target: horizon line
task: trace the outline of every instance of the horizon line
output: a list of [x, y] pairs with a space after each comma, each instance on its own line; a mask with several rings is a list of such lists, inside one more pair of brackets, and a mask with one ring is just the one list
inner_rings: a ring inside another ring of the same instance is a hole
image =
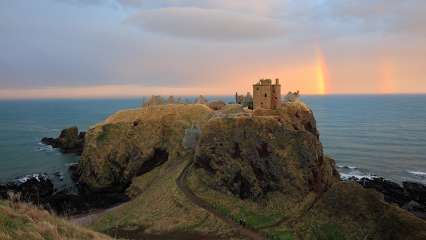
[[[119, 100], [132, 99], [139, 99], [148, 98], [152, 96], [159, 96], [166, 97], [170, 96], [177, 97], [195, 97], [202, 96], [211, 98], [212, 97], [234, 97], [233, 94], [226, 95], [218, 94], [206, 95], [208, 94], [193, 94], [183, 95], [155, 94], [150, 95], [132, 96], [107, 96], [85, 97], [28, 97], [4, 98], [0, 97], [0, 101], [22, 101], [29, 100], [27, 101], [36, 100], [111, 100], [115, 99]], [[301, 97], [306, 96], [324, 97], [331, 96], [407, 96], [426, 95], [426, 92], [410, 93], [405, 93], [400, 93], [337, 93], [321, 94], [315, 93], [305, 94], [301, 94]]]

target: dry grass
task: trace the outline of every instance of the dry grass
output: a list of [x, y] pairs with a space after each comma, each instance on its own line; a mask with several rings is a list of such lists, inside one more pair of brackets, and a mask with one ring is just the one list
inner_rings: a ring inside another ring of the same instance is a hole
[[127, 122], [132, 122], [136, 120], [145, 121], [156, 120], [161, 119], [169, 115], [176, 115], [176, 118], [185, 120], [194, 119], [202, 119], [211, 117], [212, 110], [205, 105], [199, 104], [183, 105], [185, 104], [174, 104], [170, 105], [158, 105], [141, 108], [120, 111], [109, 117], [104, 121], [104, 124], [120, 123]]
[[223, 214], [237, 222], [241, 219], [245, 220], [247, 225], [252, 228], [257, 229], [274, 239], [293, 239], [291, 229], [284, 225], [275, 227], [269, 227], [291, 216], [295, 216], [313, 201], [314, 196], [308, 196], [302, 201], [298, 201], [282, 194], [276, 193], [271, 194], [265, 199], [259, 202], [255, 202], [250, 200], [242, 200], [231, 195], [221, 193], [210, 188], [197, 176], [200, 173], [193, 171], [187, 180], [190, 188], [200, 197], [222, 213]]
[[55, 240], [71, 239], [80, 240], [105, 240], [110, 238], [104, 235], [83, 228], [72, 224], [63, 219], [53, 216], [46, 211], [34, 206], [23, 203], [13, 203], [2, 201], [0, 204], [0, 239], [5, 240], [46, 240], [44, 239]]
[[[193, 152], [185, 150], [181, 145], [185, 130], [195, 124], [201, 128], [216, 117], [214, 112], [204, 105], [159, 105], [118, 112], [100, 124], [88, 134], [88, 138], [99, 139], [104, 132], [107, 136], [101, 145], [95, 144], [97, 140], [88, 141], [94, 144], [93, 152], [98, 152], [91, 161], [92, 165], [102, 166], [101, 162], [94, 164], [94, 160], [107, 158], [101, 157], [111, 148], [118, 149], [132, 144], [138, 146], [138, 151], [146, 153], [155, 146], [160, 146], [168, 151], [169, 159], [165, 164], [142, 176], [134, 178], [128, 192], [134, 200], [110, 212], [106, 213], [94, 222], [92, 226], [95, 230], [108, 233], [113, 229], [135, 228], [135, 226], [147, 233], [194, 232], [217, 235], [221, 237], [228, 238], [235, 233], [228, 226], [205, 211], [190, 203], [179, 190], [176, 185], [176, 180], [186, 163], [193, 158]], [[272, 224], [288, 214], [290, 209], [294, 209], [294, 204], [298, 199], [291, 199], [280, 196], [273, 196], [261, 204], [241, 200], [209, 191], [202, 193], [206, 200], [219, 207], [223, 205], [235, 217], [245, 215], [255, 227], [261, 227]], [[239, 105], [227, 105], [222, 113], [229, 117], [245, 112]], [[257, 117], [260, 121], [275, 121], [270, 112]], [[280, 228], [273, 230], [288, 233], [287, 229]], [[137, 128], [130, 127], [137, 121]], [[277, 110], [275, 114], [279, 114], [283, 111]], [[115, 130], [107, 126], [113, 126], [118, 129]], [[131, 134], [125, 129], [132, 129]], [[195, 187], [197, 193], [201, 190]], [[241, 117], [252, 117], [250, 115]], [[102, 173], [103, 169], [97, 172]]]
[[[129, 190], [134, 198], [133, 200], [118, 208], [105, 214], [94, 223], [92, 224], [92, 228], [102, 232], [109, 232], [113, 229], [117, 228], [124, 229], [130, 227], [138, 226], [147, 234], [166, 234], [171, 232], [186, 233], [196, 233], [217, 236], [218, 239], [228, 239], [234, 236], [235, 233], [225, 224], [204, 210], [199, 208], [188, 201], [178, 188], [175, 181], [187, 162], [183, 161], [178, 163], [169, 162], [149, 173], [134, 179], [133, 183]], [[186, 155], [182, 157], [188, 159]]]
[[296, 222], [295, 221], [293, 226], [297, 231], [307, 239], [344, 239], [348, 240], [365, 239], [426, 239], [426, 222], [416, 217], [410, 213], [396, 206], [384, 202], [382, 195], [373, 190], [368, 190], [355, 183], [349, 183], [341, 182], [335, 184], [330, 190], [326, 192], [312, 209]]

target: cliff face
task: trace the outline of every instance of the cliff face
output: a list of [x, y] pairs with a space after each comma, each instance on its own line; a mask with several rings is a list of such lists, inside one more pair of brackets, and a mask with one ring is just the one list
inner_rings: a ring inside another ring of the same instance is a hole
[[[333, 160], [325, 157], [312, 111], [301, 101], [287, 103], [278, 110], [246, 110], [237, 105], [227, 105], [217, 111], [200, 104], [187, 105], [179, 104], [152, 106], [117, 113], [87, 131], [84, 149], [80, 164], [80, 183], [95, 191], [122, 191], [127, 189], [133, 200], [100, 218], [94, 225], [103, 232], [136, 228], [141, 233], [186, 231], [212, 235], [217, 239], [239, 238], [231, 227], [195, 205], [194, 201], [185, 196], [176, 183], [187, 167], [187, 163], [191, 163], [185, 185], [225, 217], [235, 219], [247, 219], [247, 223], [251, 228], [278, 239], [292, 238], [297, 239], [390, 239], [387, 230], [394, 225], [407, 227], [410, 232], [401, 230], [396, 239], [424, 239], [426, 223], [403, 210], [384, 202], [380, 194], [366, 190], [359, 186], [340, 182]], [[386, 219], [380, 218], [385, 213]]]
[[103, 123], [96, 126], [88, 131], [83, 154], [80, 163], [80, 182], [88, 186], [93, 191], [122, 191], [130, 184], [132, 178], [143, 174], [147, 172], [169, 160], [176, 161], [183, 160], [179, 157], [184, 155], [186, 151], [182, 143], [185, 134], [185, 130], [197, 125], [205, 123], [212, 115], [212, 110], [203, 105], [161, 105], [120, 112], [110, 117]]
[[[311, 191], [319, 193], [326, 190], [333, 182], [337, 181], [339, 176], [334, 169], [333, 161], [324, 157], [322, 146], [318, 138], [312, 113], [308, 111], [299, 113], [300, 118], [291, 125], [286, 124], [289, 122], [287, 112], [279, 109], [274, 116], [258, 113], [254, 116], [243, 116], [221, 117], [211, 119], [203, 129], [195, 162], [195, 167], [203, 170], [199, 175], [210, 186], [219, 191], [231, 193], [243, 199], [249, 198], [255, 200], [275, 191], [297, 196], [302, 196]], [[308, 131], [299, 126], [296, 131], [293, 125], [304, 126], [302, 119], [309, 119], [312, 127]]]
[[272, 191], [290, 192], [297, 194], [312, 191], [324, 191], [328, 185], [338, 178], [334, 171], [333, 162], [325, 159], [312, 112], [298, 103], [279, 110], [258, 112], [245, 112], [241, 108], [228, 112], [226, 107], [223, 112], [212, 110], [204, 105], [164, 105], [120, 112], [88, 131], [80, 165], [81, 181], [93, 190], [108, 191], [124, 190], [130, 183], [133, 178], [147, 172], [169, 160], [176, 161], [188, 151], [185, 147], [185, 136], [191, 128], [200, 130], [201, 138], [197, 150], [195, 165], [205, 171], [205, 176], [211, 186], [224, 192], [228, 191], [242, 198], [257, 199]]

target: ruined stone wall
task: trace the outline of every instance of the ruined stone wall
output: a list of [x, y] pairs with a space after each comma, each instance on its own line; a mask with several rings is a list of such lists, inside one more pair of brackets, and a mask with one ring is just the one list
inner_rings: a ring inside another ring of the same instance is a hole
[[280, 106], [281, 102], [281, 85], [277, 84], [271, 86], [271, 109], [276, 109]]
[[257, 84], [253, 85], [253, 97], [254, 109], [261, 108], [267, 109], [271, 109], [272, 107], [271, 97], [272, 91], [272, 85], [264, 85]]
[[281, 104], [281, 86], [278, 79], [275, 80], [275, 84], [272, 84], [272, 80], [268, 79], [261, 79], [258, 83], [253, 85], [253, 105], [254, 109], [260, 109], [258, 108], [269, 109], [277, 109]]

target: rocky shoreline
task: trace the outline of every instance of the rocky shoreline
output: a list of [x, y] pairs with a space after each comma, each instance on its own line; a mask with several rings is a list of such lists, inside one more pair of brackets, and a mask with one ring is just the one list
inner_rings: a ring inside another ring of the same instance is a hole
[[[59, 215], [68, 216], [86, 214], [94, 210], [105, 209], [115, 206], [120, 203], [126, 202], [130, 199], [123, 191], [119, 191], [104, 189], [101, 191], [94, 191], [79, 181], [80, 175], [80, 171], [78, 163], [69, 166], [71, 177], [75, 185], [61, 190], [55, 189], [51, 179], [45, 174], [35, 174], [22, 177], [0, 186], [0, 198], [16, 201], [24, 201], [39, 205]], [[422, 219], [426, 219], [426, 185], [414, 182], [403, 182], [402, 185], [380, 177], [362, 178], [350, 177], [343, 180], [356, 182], [367, 189], [373, 189], [383, 194], [385, 202], [395, 204]], [[62, 130], [58, 138], [43, 138], [41, 143], [57, 148], [63, 153], [71, 153], [80, 155], [83, 153], [85, 132], [79, 132], [78, 127], [73, 127]]]
[[[85, 214], [97, 209], [105, 209], [130, 200], [124, 192], [109, 191], [93, 192], [83, 184], [79, 182], [79, 164], [73, 164], [68, 167], [73, 183], [72, 185], [61, 189], [56, 189], [51, 178], [46, 173], [40, 174], [38, 173], [21, 177], [0, 186], [0, 199], [8, 199], [12, 201], [19, 201], [28, 202], [42, 207], [59, 215], [66, 216]], [[84, 145], [85, 132], [79, 132], [78, 127], [72, 127], [62, 130], [58, 138], [43, 138], [40, 142], [58, 149], [65, 154], [74, 154], [81, 155], [83, 151]], [[53, 174], [59, 178], [63, 177], [60, 173]]]
[[[86, 188], [77, 181], [74, 186], [72, 186], [59, 190], [55, 188], [51, 179], [46, 174], [34, 174], [23, 177], [0, 186], [0, 199], [7, 199], [13, 201], [19, 201], [28, 202], [42, 207], [61, 216], [70, 216], [74, 215], [85, 214], [97, 209], [106, 209], [110, 207], [129, 200], [129, 198], [122, 192], [92, 192]], [[78, 167], [74, 165], [69, 168], [72, 173]], [[75, 176], [72, 180], [76, 180]], [[75, 172], [71, 174], [75, 175]]]
[[402, 182], [402, 186], [397, 183], [388, 180], [381, 177], [361, 178], [351, 177], [345, 181], [352, 181], [356, 182], [362, 186], [367, 189], [373, 189], [383, 194], [385, 201], [392, 204], [396, 204], [400, 207], [412, 213], [418, 217], [422, 219], [426, 220], [426, 185], [421, 183], [413, 182]]

